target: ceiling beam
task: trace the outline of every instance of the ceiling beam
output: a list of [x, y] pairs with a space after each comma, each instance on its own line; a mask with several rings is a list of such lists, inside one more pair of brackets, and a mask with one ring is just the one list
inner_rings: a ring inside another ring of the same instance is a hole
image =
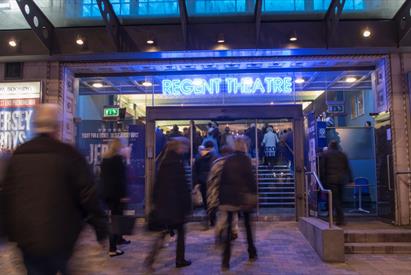
[[24, 17], [31, 28], [42, 43], [48, 50], [49, 55], [53, 54], [58, 52], [57, 44], [54, 39], [55, 28], [53, 25], [36, 4], [33, 0], [19, 0], [21, 1], [16, 1]]
[[325, 24], [326, 28], [325, 37], [327, 48], [329, 47], [331, 41], [335, 34], [336, 29], [345, 4], [346, 0], [332, 0], [325, 16]]
[[398, 46], [400, 46], [405, 39], [410, 36], [411, 30], [411, 16], [410, 12], [411, 8], [411, 0], [406, 0], [402, 6], [398, 11], [394, 18], [395, 23], [396, 22], [398, 33]]
[[178, 2], [179, 6], [180, 16], [180, 21], [182, 32], [183, 39], [185, 47], [186, 48], [188, 48], [188, 31], [187, 27], [188, 23], [188, 16], [186, 2], [185, 0], [179, 0]]
[[105, 23], [107, 31], [111, 39], [119, 52], [136, 51], [139, 49], [125, 29], [121, 24], [109, 0], [96, 0], [98, 6], [102, 17]]
[[255, 9], [255, 16], [256, 34], [256, 46], [257, 48], [259, 43], [260, 37], [261, 24], [262, 12], [262, 0], [256, 0]]

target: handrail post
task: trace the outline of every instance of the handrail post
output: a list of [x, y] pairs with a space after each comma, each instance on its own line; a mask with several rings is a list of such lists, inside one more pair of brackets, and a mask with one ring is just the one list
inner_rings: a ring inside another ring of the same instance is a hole
[[329, 201], [328, 205], [329, 217], [329, 228], [332, 228], [333, 224], [333, 205], [332, 192], [331, 190], [327, 190], [328, 196], [328, 201]]
[[305, 206], [306, 217], [309, 217], [309, 194], [310, 196], [308, 186], [309, 186], [308, 183], [308, 176], [309, 175], [305, 174], [305, 195], [306, 193], [305, 200], [305, 204], [306, 208]]

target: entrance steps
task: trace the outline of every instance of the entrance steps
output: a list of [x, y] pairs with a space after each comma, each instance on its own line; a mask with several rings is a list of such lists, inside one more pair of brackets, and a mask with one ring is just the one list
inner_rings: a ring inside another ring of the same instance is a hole
[[411, 254], [411, 230], [401, 229], [381, 229], [359, 230], [351, 229], [353, 230], [344, 230], [344, 237], [345, 241], [344, 248], [346, 254]]

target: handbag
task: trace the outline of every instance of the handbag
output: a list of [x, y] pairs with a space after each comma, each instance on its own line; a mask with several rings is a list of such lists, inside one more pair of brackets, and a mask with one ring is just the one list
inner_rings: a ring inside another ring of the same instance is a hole
[[193, 206], [196, 207], [200, 207], [204, 204], [202, 196], [200, 189], [200, 185], [198, 184], [196, 185], [195, 185], [192, 191], [192, 198]]
[[111, 217], [110, 230], [111, 234], [122, 235], [131, 235], [133, 234], [136, 218], [133, 216], [116, 215], [112, 215]]

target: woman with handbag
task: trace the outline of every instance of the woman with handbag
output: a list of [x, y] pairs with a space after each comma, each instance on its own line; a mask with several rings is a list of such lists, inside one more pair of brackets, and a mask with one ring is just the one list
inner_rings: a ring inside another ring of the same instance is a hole
[[[116, 215], [123, 215], [124, 203], [127, 202], [127, 191], [126, 168], [123, 157], [121, 153], [123, 146], [119, 139], [114, 139], [109, 143], [109, 148], [103, 158], [101, 165], [101, 179], [103, 187], [103, 194], [105, 202], [111, 213], [111, 216]], [[131, 242], [126, 240], [120, 235], [111, 232], [109, 240], [109, 256], [112, 257], [118, 256], [125, 253], [121, 250], [117, 249], [117, 245], [128, 244]]]
[[157, 225], [161, 225], [164, 229], [155, 240], [151, 251], [148, 255], [145, 261], [145, 268], [151, 270], [157, 255], [162, 246], [165, 237], [176, 229], [177, 232], [176, 260], [175, 263], [177, 268], [184, 267], [190, 265], [191, 261], [185, 259], [185, 231], [184, 227], [187, 217], [191, 211], [191, 194], [189, 184], [185, 174], [184, 163], [184, 155], [189, 151], [189, 140], [183, 137], [177, 137], [171, 139], [168, 143], [163, 157], [159, 165], [153, 192], [153, 203], [152, 218]]

